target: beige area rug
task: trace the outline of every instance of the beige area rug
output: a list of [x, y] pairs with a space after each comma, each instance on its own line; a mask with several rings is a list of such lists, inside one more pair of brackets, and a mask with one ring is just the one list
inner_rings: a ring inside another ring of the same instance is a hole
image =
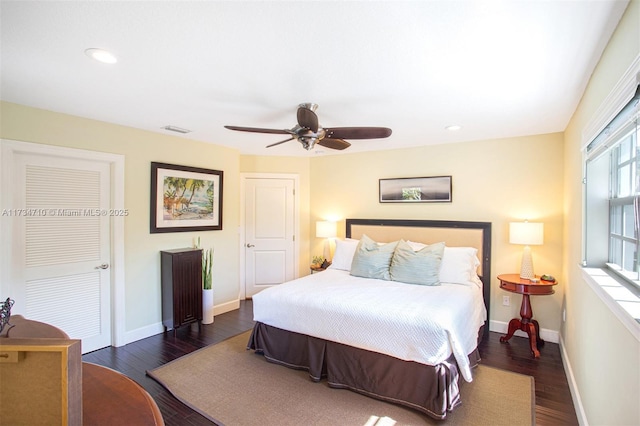
[[[443, 421], [437, 421], [417, 411], [367, 397], [349, 390], [329, 388], [326, 381], [312, 382], [306, 371], [295, 370], [265, 361], [264, 357], [246, 349], [250, 331], [192, 353], [146, 373], [167, 388], [178, 399], [217, 424], [229, 426], [272, 425], [351, 425], [355, 426], [391, 424], [385, 417], [393, 419], [396, 425], [515, 425], [534, 425], [534, 381], [532, 377], [483, 366], [474, 369], [474, 381], [468, 384], [461, 379], [461, 392], [462, 404]], [[373, 416], [381, 418], [378, 423]]]

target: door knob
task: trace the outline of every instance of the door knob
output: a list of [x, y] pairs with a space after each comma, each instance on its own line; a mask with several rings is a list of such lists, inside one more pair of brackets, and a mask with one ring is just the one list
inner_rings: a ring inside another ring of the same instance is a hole
[[256, 246], [255, 245], [248, 243], [246, 245], [247, 248], [251, 248]]
[[107, 263], [105, 263], [95, 267], [94, 269], [107, 269], [109, 268], [109, 264]]

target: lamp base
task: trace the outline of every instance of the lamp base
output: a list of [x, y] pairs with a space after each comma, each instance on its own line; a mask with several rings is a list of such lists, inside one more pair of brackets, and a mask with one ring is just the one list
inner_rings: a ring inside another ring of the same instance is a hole
[[521, 267], [520, 278], [531, 280], [531, 279], [535, 278], [532, 259], [531, 250], [529, 246], [525, 246], [523, 251]]
[[324, 243], [323, 248], [323, 255], [324, 259], [331, 263], [332, 259], [335, 249], [335, 242], [333, 238], [327, 238]]

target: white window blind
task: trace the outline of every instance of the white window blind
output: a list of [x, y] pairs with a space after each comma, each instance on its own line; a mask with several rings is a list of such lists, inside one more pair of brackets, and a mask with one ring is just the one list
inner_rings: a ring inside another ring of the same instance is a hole
[[583, 262], [585, 266], [609, 269], [634, 284], [640, 281], [640, 148], [638, 138], [638, 123], [640, 116], [640, 85], [636, 85], [633, 95], [604, 128], [586, 147], [585, 212], [585, 257]]
[[607, 125], [586, 147], [587, 161], [592, 161], [613, 148], [616, 144], [620, 142], [624, 135], [628, 133], [635, 127], [635, 123], [639, 116], [640, 110], [638, 106], [640, 99], [640, 85], [638, 85], [630, 100], [626, 104]]

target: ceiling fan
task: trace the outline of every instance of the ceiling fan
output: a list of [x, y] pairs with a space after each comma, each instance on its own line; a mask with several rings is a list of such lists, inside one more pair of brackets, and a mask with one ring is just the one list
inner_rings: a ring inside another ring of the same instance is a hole
[[318, 105], [314, 103], [303, 103], [298, 106], [297, 115], [297, 124], [291, 129], [272, 129], [232, 126], [224, 126], [225, 128], [238, 131], [262, 133], [275, 134], [286, 134], [292, 136], [287, 139], [268, 145], [267, 148], [275, 146], [295, 139], [300, 142], [305, 149], [309, 150], [313, 149], [316, 144], [331, 149], [342, 150], [348, 148], [351, 144], [344, 139], [370, 139], [385, 138], [391, 135], [392, 130], [384, 127], [344, 127], [324, 128], [320, 126], [315, 110], [317, 109]]

